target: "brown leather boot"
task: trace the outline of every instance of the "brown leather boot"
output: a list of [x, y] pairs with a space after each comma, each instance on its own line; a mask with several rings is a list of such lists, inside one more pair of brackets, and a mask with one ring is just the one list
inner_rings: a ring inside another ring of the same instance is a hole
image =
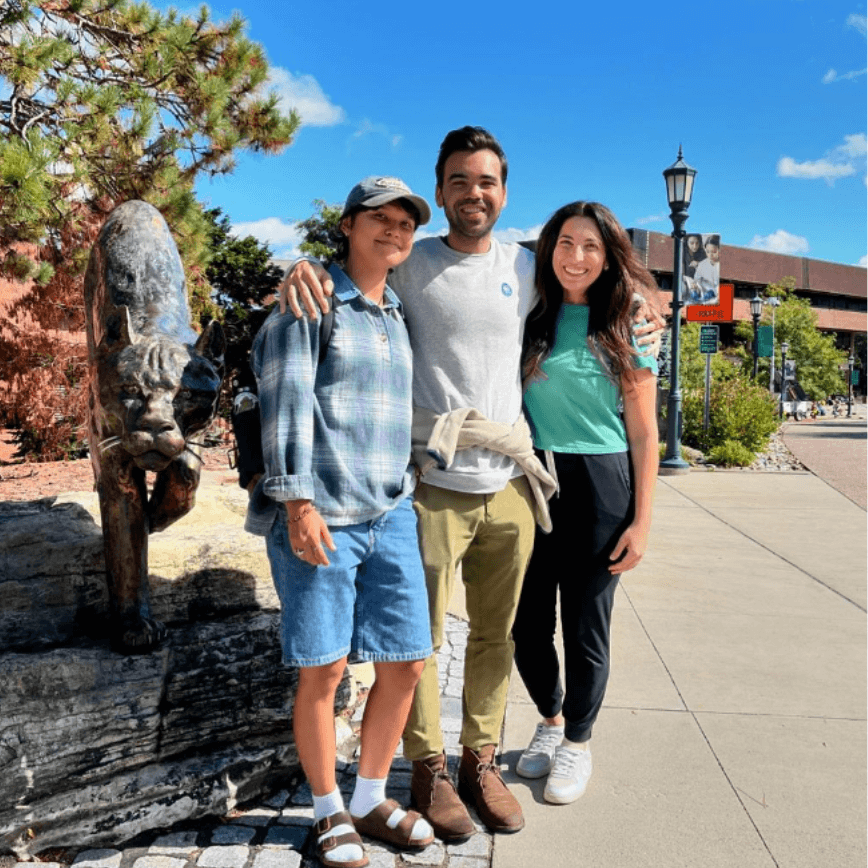
[[475, 805], [478, 814], [484, 825], [492, 832], [513, 833], [523, 829], [524, 819], [520, 805], [503, 781], [495, 761], [495, 745], [489, 744], [475, 752], [465, 746], [458, 774], [458, 792], [465, 801]]
[[436, 836], [445, 842], [454, 843], [465, 841], [476, 831], [466, 807], [459, 798], [448, 772], [445, 752], [423, 760], [414, 761], [411, 782], [411, 804], [430, 823]]

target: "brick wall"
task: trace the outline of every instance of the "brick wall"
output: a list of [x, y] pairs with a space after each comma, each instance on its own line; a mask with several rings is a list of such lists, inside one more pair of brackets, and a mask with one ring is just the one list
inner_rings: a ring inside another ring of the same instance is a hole
[[[732, 283], [751, 283], [764, 286], [792, 276], [795, 280], [797, 289], [863, 299], [868, 297], [868, 273], [865, 268], [803, 257], [798, 257], [721, 244], [721, 281]], [[672, 275], [674, 249], [672, 236], [647, 231], [647, 238], [640, 238], [645, 231], [632, 229], [635, 244], [643, 250], [649, 270]]]

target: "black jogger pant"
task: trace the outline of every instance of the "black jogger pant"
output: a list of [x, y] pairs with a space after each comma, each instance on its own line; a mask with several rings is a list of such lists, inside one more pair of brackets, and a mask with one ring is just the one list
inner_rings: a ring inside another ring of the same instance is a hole
[[[516, 666], [542, 717], [552, 717], [562, 711], [566, 721], [565, 737], [578, 743], [588, 740], [603, 701], [608, 679], [611, 614], [618, 575], [609, 572], [609, 556], [617, 541], [634, 516], [629, 452], [598, 455], [553, 454], [561, 491], [550, 502], [553, 531], [548, 535], [537, 529], [532, 557], [526, 574], [513, 631]], [[555, 639], [556, 599], [559, 590], [564, 651], [565, 690], [561, 683]]]

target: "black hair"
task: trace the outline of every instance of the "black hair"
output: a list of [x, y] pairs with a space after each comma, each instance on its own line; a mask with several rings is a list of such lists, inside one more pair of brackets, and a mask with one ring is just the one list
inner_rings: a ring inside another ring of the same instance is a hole
[[[338, 237], [336, 249], [329, 261], [341, 264], [345, 263], [349, 254], [349, 240], [338, 228]], [[414, 222], [414, 230], [418, 227], [421, 221], [421, 215], [416, 205], [409, 199], [402, 197], [383, 204], [396, 204], [403, 208], [412, 218]], [[361, 204], [352, 207], [342, 215], [339, 224], [347, 217], [352, 218], [364, 211], [371, 211], [383, 206], [366, 206]]]
[[480, 126], [465, 126], [448, 133], [441, 144], [435, 169], [436, 183], [438, 188], [443, 188], [445, 164], [448, 158], [454, 153], [467, 151], [472, 152], [483, 150], [491, 150], [499, 159], [501, 166], [501, 182], [505, 185], [507, 180], [508, 168], [507, 158], [500, 144], [492, 134]]

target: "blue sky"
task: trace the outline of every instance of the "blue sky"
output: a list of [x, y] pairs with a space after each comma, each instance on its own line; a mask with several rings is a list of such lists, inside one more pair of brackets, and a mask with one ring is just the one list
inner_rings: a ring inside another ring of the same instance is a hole
[[[687, 230], [721, 233], [725, 243], [852, 264], [866, 264], [866, 9], [855, 0], [731, 0], [727, 3], [595, 2], [540, 2], [519, 7], [499, 2], [345, 2], [296, 4], [246, 0], [243, 6], [220, 2], [210, 6], [213, 19], [224, 20], [236, 8], [248, 22], [248, 37], [262, 44], [272, 66], [272, 84], [286, 108], [296, 107], [304, 123], [293, 144], [278, 156], [241, 155], [233, 175], [199, 182], [199, 197], [228, 214], [237, 232], [268, 241], [276, 257], [288, 257], [299, 239], [293, 223], [310, 215], [314, 198], [341, 203], [352, 185], [368, 174], [399, 175], [434, 206], [434, 162], [444, 133], [465, 124], [484, 125], [500, 139], [509, 159], [508, 204], [497, 227], [501, 238], [533, 237], [552, 210], [573, 199], [596, 199], [610, 206], [625, 226], [671, 233], [662, 174], [683, 144], [684, 159], [698, 171]], [[437, 209], [428, 230], [440, 235], [446, 223]]]

